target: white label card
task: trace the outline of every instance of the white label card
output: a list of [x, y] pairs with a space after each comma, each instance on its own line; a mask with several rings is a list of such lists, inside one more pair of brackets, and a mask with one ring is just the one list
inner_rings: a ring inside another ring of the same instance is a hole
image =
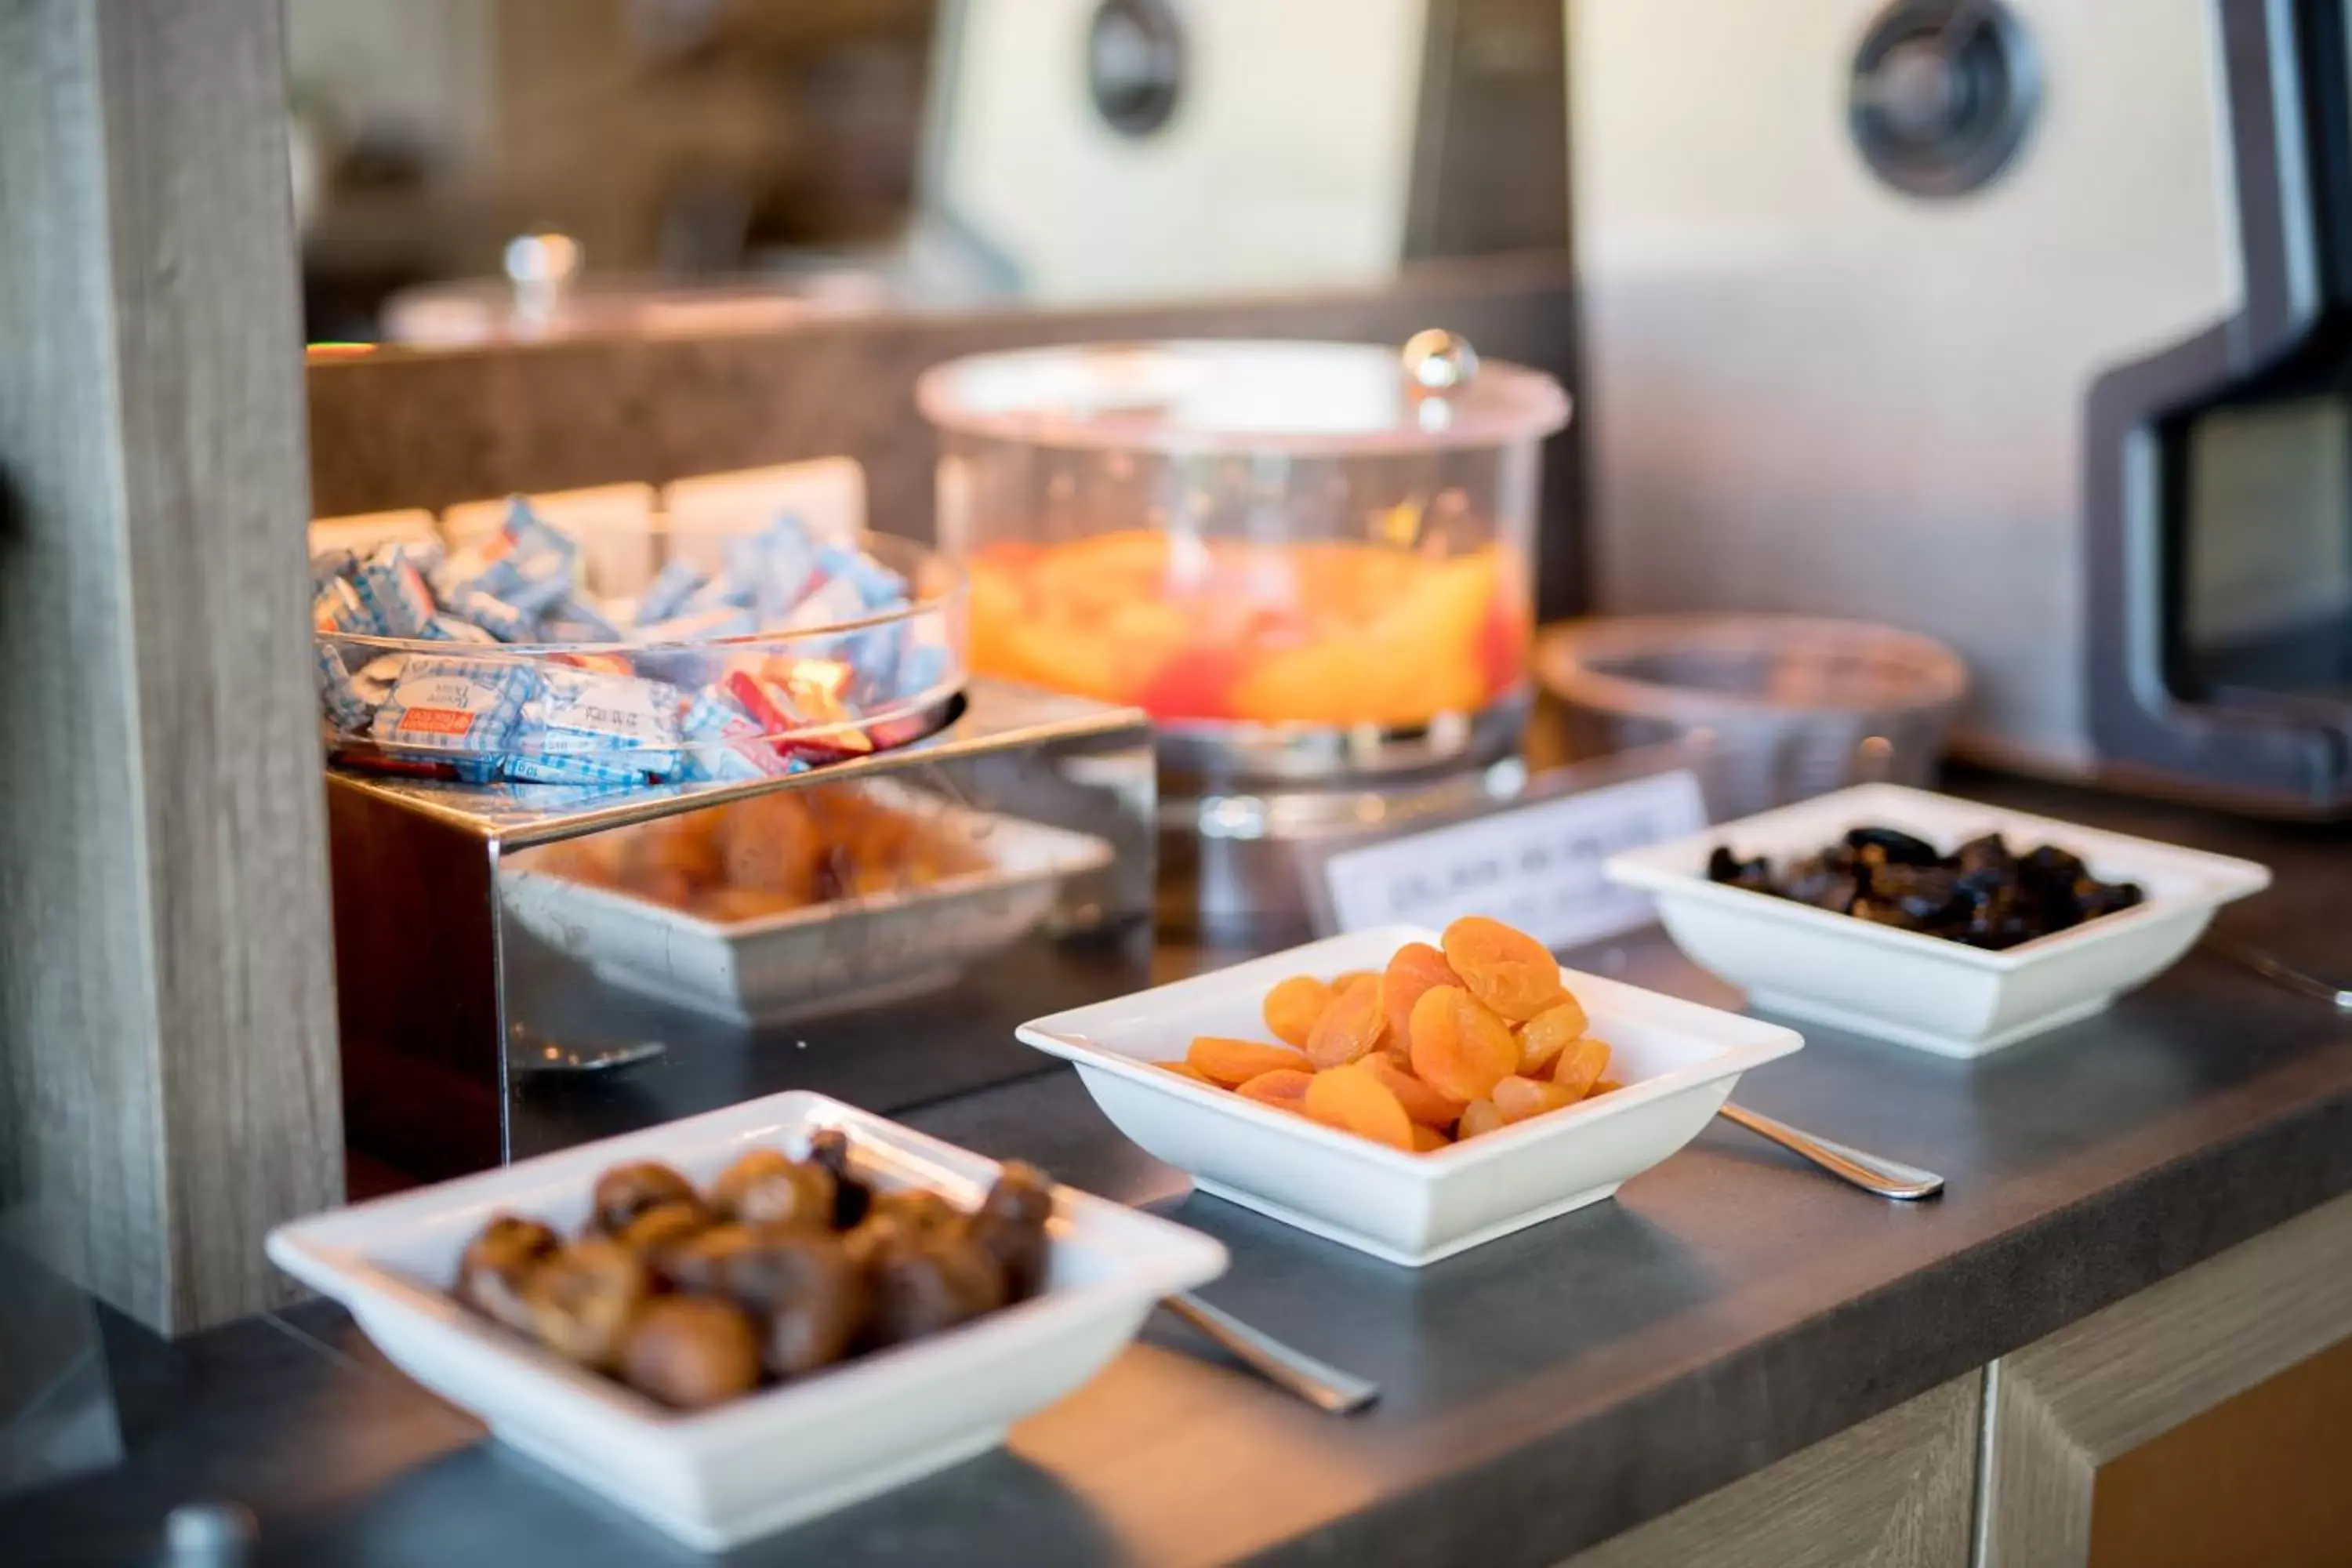
[[1338, 931], [1351, 931], [1396, 922], [1439, 928], [1464, 915], [1483, 914], [1520, 929], [1556, 950], [1585, 944], [1647, 922], [1653, 916], [1649, 896], [1606, 881], [1601, 866], [1614, 853], [1695, 833], [1708, 826], [1701, 790], [1693, 773], [1678, 770], [1538, 801], [1336, 852], [1322, 868]]

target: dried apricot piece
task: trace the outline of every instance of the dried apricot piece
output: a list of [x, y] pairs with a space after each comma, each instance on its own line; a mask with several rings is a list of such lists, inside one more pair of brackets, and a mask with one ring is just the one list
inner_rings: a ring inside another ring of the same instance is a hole
[[1416, 1077], [1444, 1096], [1464, 1102], [1486, 1098], [1498, 1080], [1515, 1071], [1519, 1058], [1519, 1047], [1503, 1020], [1460, 986], [1437, 986], [1426, 991], [1415, 1005], [1410, 1019], [1411, 1060]]
[[1418, 1126], [1441, 1127], [1452, 1124], [1460, 1116], [1464, 1103], [1448, 1098], [1418, 1079], [1383, 1052], [1374, 1052], [1360, 1059], [1360, 1065], [1377, 1078], [1394, 1094], [1411, 1120]]
[[1576, 1041], [1563, 1051], [1552, 1071], [1552, 1083], [1570, 1092], [1571, 1100], [1584, 1099], [1601, 1079], [1609, 1064], [1612, 1049], [1604, 1041], [1587, 1037]]
[[1304, 1047], [1316, 1068], [1328, 1068], [1345, 1065], [1378, 1048], [1387, 1026], [1380, 1003], [1379, 978], [1366, 973], [1338, 988], [1330, 1003], [1316, 1020]]
[[1621, 1081], [1604, 1078], [1593, 1085], [1585, 1097], [1589, 1100], [1619, 1090], [1624, 1087]]
[[1424, 942], [1410, 942], [1400, 948], [1391, 957], [1381, 977], [1383, 1006], [1393, 1043], [1402, 1047], [1409, 1039], [1412, 1007], [1429, 988], [1440, 985], [1458, 986], [1462, 984], [1437, 949]]
[[1215, 1082], [1186, 1060], [1161, 1060], [1151, 1063], [1155, 1067], [1181, 1077], [1205, 1083]]
[[1315, 1022], [1332, 999], [1333, 989], [1317, 977], [1298, 974], [1280, 982], [1269, 991], [1262, 1006], [1264, 1020], [1272, 1033], [1291, 1047], [1304, 1047]]
[[1582, 1036], [1588, 1021], [1584, 1009], [1571, 994], [1563, 1001], [1529, 1019], [1519, 1030], [1520, 1053], [1519, 1074], [1531, 1078], [1545, 1076], [1552, 1063], [1566, 1047]]
[[1453, 1141], [1443, 1130], [1418, 1123], [1411, 1128], [1413, 1152], [1429, 1152], [1450, 1146]]
[[1240, 1084], [1234, 1091], [1240, 1095], [1277, 1109], [1306, 1115], [1307, 1094], [1314, 1075], [1308, 1071], [1285, 1068], [1263, 1073]]
[[1490, 1100], [1475, 1100], [1467, 1105], [1457, 1123], [1455, 1131], [1457, 1142], [1463, 1142], [1495, 1131], [1507, 1124], [1497, 1106]]
[[1264, 1073], [1280, 1068], [1308, 1069], [1311, 1065], [1303, 1054], [1287, 1047], [1236, 1038], [1205, 1036], [1193, 1039], [1185, 1060], [1197, 1071], [1211, 1081], [1231, 1088]]
[[1513, 1023], [1523, 1022], [1557, 1005], [1566, 994], [1557, 962], [1536, 939], [1489, 918], [1472, 916], [1459, 919], [1448, 926], [1442, 938], [1444, 955], [1466, 989], [1490, 1009]]
[[1516, 1123], [1545, 1112], [1564, 1108], [1574, 1103], [1579, 1096], [1556, 1082], [1514, 1075], [1504, 1079], [1495, 1086], [1491, 1100], [1506, 1121]]
[[1316, 1072], [1304, 1099], [1307, 1115], [1325, 1124], [1408, 1152], [1412, 1149], [1412, 1123], [1394, 1094], [1361, 1064], [1351, 1064]]

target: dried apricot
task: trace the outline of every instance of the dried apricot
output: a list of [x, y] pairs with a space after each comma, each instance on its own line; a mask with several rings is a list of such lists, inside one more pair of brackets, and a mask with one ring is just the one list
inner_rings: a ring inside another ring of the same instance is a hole
[[1413, 1152], [1429, 1152], [1450, 1146], [1453, 1141], [1444, 1131], [1416, 1122], [1411, 1129]]
[[1387, 1026], [1381, 1007], [1379, 979], [1368, 973], [1338, 989], [1331, 1001], [1316, 1020], [1304, 1048], [1316, 1068], [1326, 1068], [1345, 1065], [1378, 1048]]
[[1414, 1005], [1410, 1020], [1411, 1060], [1416, 1077], [1441, 1094], [1463, 1102], [1486, 1098], [1498, 1080], [1517, 1069], [1520, 1047], [1503, 1021], [1460, 986], [1437, 986], [1426, 991]]
[[1322, 1123], [1406, 1152], [1412, 1148], [1412, 1123], [1394, 1094], [1361, 1064], [1349, 1064], [1316, 1073], [1304, 1099], [1307, 1114]]
[[1359, 970], [1345, 972], [1333, 977], [1329, 984], [1332, 990], [1336, 993], [1360, 980], [1368, 978], [1377, 978], [1377, 972]]
[[1263, 1073], [1240, 1084], [1235, 1090], [1239, 1095], [1281, 1110], [1305, 1115], [1307, 1094], [1314, 1075], [1307, 1071], [1285, 1068]]
[[1583, 1099], [1599, 1081], [1609, 1065], [1612, 1048], [1603, 1041], [1588, 1037], [1579, 1039], [1565, 1049], [1552, 1070], [1552, 1082], [1570, 1092], [1572, 1100]]
[[1215, 1082], [1186, 1060], [1161, 1060], [1150, 1064], [1156, 1067], [1179, 1076], [1204, 1083]]
[[1621, 1081], [1604, 1078], [1593, 1085], [1585, 1097], [1589, 1100], [1619, 1090], [1624, 1087]]
[[1194, 1069], [1208, 1079], [1230, 1088], [1266, 1072], [1280, 1068], [1308, 1069], [1312, 1064], [1300, 1052], [1286, 1047], [1235, 1038], [1204, 1036], [1192, 1040], [1186, 1060]]
[[1495, 1012], [1513, 1023], [1523, 1022], [1557, 1005], [1566, 994], [1558, 964], [1549, 952], [1533, 938], [1491, 919], [1473, 916], [1457, 919], [1445, 931], [1442, 939], [1444, 956], [1466, 990]]
[[1382, 1001], [1393, 1045], [1408, 1049], [1412, 1007], [1427, 989], [1440, 985], [1458, 986], [1462, 984], [1436, 948], [1423, 942], [1410, 942], [1400, 948], [1391, 959], [1382, 975]]
[[1515, 1123], [1574, 1103], [1579, 1096], [1556, 1082], [1513, 1075], [1501, 1079], [1495, 1087], [1491, 1100], [1507, 1121]]
[[1272, 1033], [1288, 1045], [1304, 1048], [1315, 1022], [1333, 997], [1333, 988], [1313, 976], [1298, 975], [1281, 981], [1269, 991], [1262, 1006], [1264, 1020]]
[[1571, 995], [1528, 1021], [1519, 1030], [1520, 1054], [1518, 1073], [1529, 1077], [1543, 1076], [1562, 1050], [1583, 1034], [1588, 1019], [1580, 1004]]
[[1468, 1103], [1455, 1128], [1456, 1142], [1463, 1142], [1495, 1131], [1507, 1124], [1499, 1109], [1492, 1100], [1482, 1099]]
[[1441, 1127], [1452, 1124], [1461, 1114], [1463, 1104], [1442, 1094], [1397, 1064], [1385, 1053], [1376, 1052], [1360, 1058], [1360, 1065], [1373, 1074], [1395, 1095], [1411, 1120], [1420, 1126]]

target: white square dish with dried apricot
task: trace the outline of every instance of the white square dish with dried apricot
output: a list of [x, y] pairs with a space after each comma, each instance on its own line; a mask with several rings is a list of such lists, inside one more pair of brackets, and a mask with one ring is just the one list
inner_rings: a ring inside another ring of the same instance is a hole
[[1690, 1142], [1731, 1092], [1740, 1073], [1801, 1047], [1794, 1031], [1597, 976], [1566, 971], [1535, 940], [1494, 921], [1468, 918], [1440, 932], [1395, 926], [1328, 939], [1192, 979], [1034, 1021], [1017, 1031], [1026, 1044], [1072, 1061], [1104, 1113], [1146, 1152], [1192, 1174], [1200, 1189], [1397, 1263], [1423, 1265], [1597, 1200]]

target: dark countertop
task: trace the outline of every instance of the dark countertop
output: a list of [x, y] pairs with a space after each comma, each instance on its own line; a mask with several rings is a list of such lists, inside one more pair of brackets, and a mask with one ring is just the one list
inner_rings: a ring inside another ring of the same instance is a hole
[[[1086, 1390], [1016, 1428], [1009, 1448], [736, 1553], [740, 1563], [1275, 1560], [1341, 1563], [1550, 1563], [1907, 1399], [2352, 1187], [2352, 1022], [2201, 951], [2106, 1015], [1969, 1065], [1810, 1028], [1807, 1049], [1744, 1079], [1738, 1097], [1761, 1111], [1945, 1173], [1949, 1192], [1927, 1205], [1883, 1205], [1723, 1124], [1603, 1204], [1417, 1272], [1397, 1269], [1185, 1190], [1184, 1179], [1122, 1142], [1060, 1069], [906, 1116], [918, 1126], [992, 1154], [1035, 1159], [1072, 1183], [1129, 1202], [1160, 1203], [1233, 1248], [1232, 1273], [1203, 1294], [1310, 1352], [1382, 1383], [1383, 1403], [1357, 1420], [1333, 1421], [1227, 1367], [1178, 1351], [1186, 1331], [1163, 1321]], [[234, 1497], [258, 1513], [263, 1562], [419, 1564], [702, 1561], [490, 1442], [477, 1425], [392, 1373], [331, 1304], [318, 1303], [165, 1346], [113, 1321], [107, 1336], [130, 1456], [121, 1466], [0, 1503], [0, 1556], [11, 1562], [141, 1562], [173, 1505]], [[2237, 822], [2193, 811], [1970, 776], [1962, 789], [2005, 804], [2266, 860], [2278, 885], [2224, 915], [2221, 929], [2320, 971], [2352, 972], [2352, 833]], [[1729, 996], [1653, 931], [1570, 961], [1709, 1001]]]

